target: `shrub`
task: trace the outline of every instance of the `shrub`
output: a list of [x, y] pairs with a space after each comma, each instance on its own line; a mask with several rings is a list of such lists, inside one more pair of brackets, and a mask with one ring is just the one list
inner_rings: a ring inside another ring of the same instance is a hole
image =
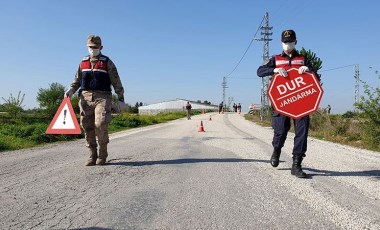
[[2, 105], [4, 111], [8, 112], [13, 118], [16, 118], [23, 110], [23, 102], [25, 95], [24, 93], [22, 96], [22, 98], [20, 98], [21, 92], [20, 90], [16, 99], [11, 93], [10, 96], [8, 99], [2, 98], [6, 103]]
[[15, 150], [30, 147], [31, 147], [35, 144], [33, 142], [27, 139], [21, 138], [17, 138], [13, 136], [9, 136], [1, 134], [0, 135], [0, 151]]
[[57, 110], [63, 99], [64, 94], [65, 90], [64, 86], [58, 83], [54, 83], [50, 84], [48, 89], [46, 89], [40, 88], [37, 94], [37, 100], [40, 104], [40, 106], [43, 110], [49, 117], [53, 118]]
[[[359, 103], [355, 103], [356, 108], [358, 108], [361, 112], [361, 116], [365, 119], [364, 126], [365, 133], [364, 135], [365, 141], [369, 143], [370, 148], [375, 149], [379, 149], [380, 143], [380, 87], [375, 88], [371, 87], [366, 83], [362, 82], [363, 84], [364, 92], [366, 96], [362, 96]], [[378, 75], [379, 80], [380, 79], [380, 75]], [[377, 70], [375, 73], [378, 74]]]
[[344, 118], [354, 118], [356, 115], [357, 114], [351, 111], [348, 111], [341, 116]]

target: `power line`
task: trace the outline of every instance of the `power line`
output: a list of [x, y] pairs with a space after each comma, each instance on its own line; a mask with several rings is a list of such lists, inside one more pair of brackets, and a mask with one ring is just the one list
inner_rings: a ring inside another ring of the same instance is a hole
[[[355, 82], [354, 100], [354, 105], [360, 102], [360, 91], [359, 93], [360, 87], [360, 75], [359, 64], [350, 64], [352, 65], [347, 65], [339, 67], [329, 69], [321, 71], [319, 72], [323, 72], [336, 70], [345, 68], [353, 66], [355, 66], [355, 76], [354, 74]], [[354, 112], [358, 112], [356, 106], [354, 109]]]
[[255, 39], [257, 34], [261, 27], [264, 20], [264, 18], [263, 18], [255, 34], [251, 40], [247, 48], [242, 56], [236, 65], [230, 73], [225, 76], [226, 77], [228, 77], [237, 69], [241, 62], [244, 58], [245, 56], [252, 44]]
[[350, 64], [352, 65], [348, 65], [334, 68], [320, 71], [318, 72], [323, 72], [335, 70], [349, 67], [354, 66], [356, 65], [354, 64]]
[[252, 80], [259, 79], [256, 77], [234, 77], [230, 79], [248, 79]]

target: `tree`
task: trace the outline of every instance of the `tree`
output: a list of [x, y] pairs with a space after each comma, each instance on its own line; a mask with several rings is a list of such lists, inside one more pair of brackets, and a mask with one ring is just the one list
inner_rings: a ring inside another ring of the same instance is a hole
[[318, 69], [319, 71], [322, 67], [322, 60], [316, 56], [316, 54], [310, 50], [306, 50], [303, 46], [301, 50], [300, 49], [300, 54], [306, 57], [309, 61], [311, 65], [311, 67], [310, 71], [314, 72], [317, 76], [318, 80], [321, 81], [321, 74], [318, 74]]
[[143, 102], [136, 102], [134, 106], [130, 106], [127, 104], [126, 103], [127, 107], [130, 107], [130, 112], [133, 113], [138, 113], [138, 108], [141, 106], [143, 106]]
[[[364, 117], [365, 124], [364, 122], [365, 128], [365, 138], [371, 146], [375, 148], [380, 146], [380, 87], [374, 88], [370, 86], [365, 82], [362, 81], [364, 90], [365, 96], [361, 96], [360, 101], [354, 104], [356, 108], [358, 108], [362, 113], [360, 115]], [[380, 79], [380, 75], [378, 75], [379, 81]], [[377, 74], [377, 70], [375, 73]]]
[[49, 117], [53, 117], [58, 109], [59, 106], [62, 102], [64, 96], [65, 90], [64, 86], [58, 83], [54, 83], [50, 84], [48, 89], [44, 89], [40, 88], [37, 95], [37, 100], [39, 103], [41, 108]]
[[12, 93], [8, 99], [2, 98], [6, 103], [2, 105], [5, 112], [7, 112], [14, 118], [15, 118], [23, 111], [23, 107], [25, 106], [22, 105], [25, 95], [24, 93], [20, 99], [21, 91], [19, 91], [17, 98], [13, 97]]
[[135, 106], [131, 107], [131, 113], [138, 113], [139, 102], [137, 102], [136, 101]]

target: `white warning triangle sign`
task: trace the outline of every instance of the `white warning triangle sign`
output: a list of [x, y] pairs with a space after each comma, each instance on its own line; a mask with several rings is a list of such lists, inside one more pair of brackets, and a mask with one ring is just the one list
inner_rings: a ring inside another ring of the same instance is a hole
[[65, 97], [63, 100], [56, 113], [47, 130], [46, 129], [46, 134], [81, 134], [81, 131], [72, 106], [69, 97]]

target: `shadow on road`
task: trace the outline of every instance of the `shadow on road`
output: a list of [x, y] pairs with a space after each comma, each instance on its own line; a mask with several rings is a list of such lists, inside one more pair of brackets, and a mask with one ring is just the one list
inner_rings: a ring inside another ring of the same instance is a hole
[[114, 229], [108, 228], [94, 227], [86, 227], [84, 228], [68, 228], [71, 230], [112, 230]]
[[183, 159], [164, 160], [154, 161], [122, 161], [127, 159], [110, 159], [106, 165], [114, 165], [135, 166], [159, 165], [167, 165], [182, 164], [203, 163], [233, 163], [252, 162], [256, 162], [269, 163], [269, 160], [244, 159], [234, 158], [187, 158]]
[[308, 173], [308, 175], [312, 177], [315, 176], [346, 176], [365, 177], [369, 177], [380, 180], [380, 170], [375, 170], [357, 171], [341, 172], [325, 170], [321, 170], [310, 168], [302, 168], [311, 172], [313, 173]]
[[[380, 180], [380, 170], [373, 170], [361, 171], [341, 172], [324, 170], [320, 170], [306, 167], [302, 167], [306, 174], [307, 172], [307, 178], [305, 179], [312, 179], [312, 177], [317, 176], [349, 176], [364, 177], [368, 177]], [[279, 168], [278, 170], [290, 171], [292, 169], [290, 168]]]

